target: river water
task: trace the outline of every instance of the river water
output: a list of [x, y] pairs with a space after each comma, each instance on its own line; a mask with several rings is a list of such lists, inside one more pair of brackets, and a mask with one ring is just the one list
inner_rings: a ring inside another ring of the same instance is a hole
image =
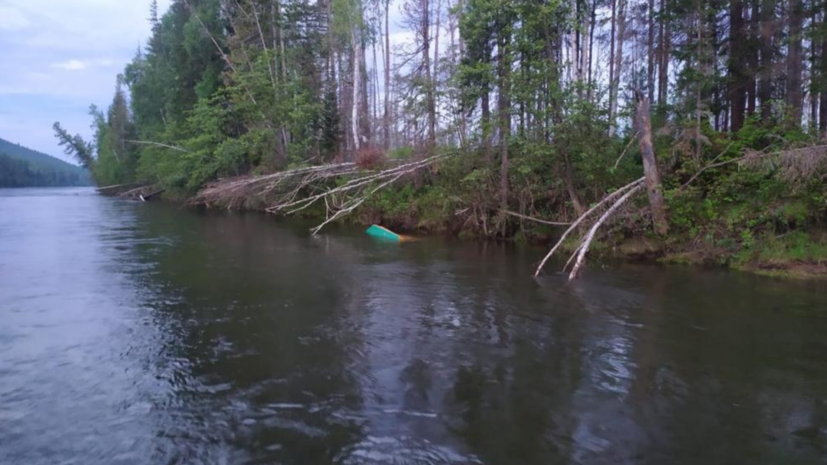
[[827, 287], [824, 283], [785, 281], [723, 271], [626, 265], [592, 266], [581, 281], [569, 285], [563, 275], [530, 276], [544, 250], [434, 238], [403, 245], [376, 242], [358, 230], [333, 228], [311, 238], [304, 223], [278, 221], [260, 214], [206, 213], [102, 197], [90, 189], [0, 189], [0, 464], [326, 464], [726, 464], [825, 463], [827, 459]]

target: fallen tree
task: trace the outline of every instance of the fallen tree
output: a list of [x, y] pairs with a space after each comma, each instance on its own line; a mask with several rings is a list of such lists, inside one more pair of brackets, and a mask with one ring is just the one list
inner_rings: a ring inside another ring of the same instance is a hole
[[599, 227], [603, 224], [624, 204], [635, 194], [639, 192], [645, 183], [645, 177], [642, 177], [607, 195], [574, 221], [568, 229], [563, 233], [558, 241], [546, 255], [536, 269], [535, 276], [539, 276], [547, 262], [562, 245], [569, 235], [583, 223], [594, 216], [599, 211], [603, 212], [593, 224], [587, 233], [580, 238], [572, 256], [566, 264], [563, 270], [567, 269], [573, 258], [577, 256], [575, 267], [569, 275], [570, 280], [577, 278], [584, 263], [586, 253]]
[[[635, 137], [638, 141], [644, 168], [644, 176], [626, 185], [607, 195], [578, 218], [563, 234], [555, 245], [542, 260], [534, 275], [538, 276], [547, 262], [560, 247], [569, 235], [586, 221], [594, 217], [597, 212], [602, 212], [585, 234], [581, 236], [573, 253], [565, 265], [563, 271], [567, 269], [575, 258], [574, 265], [569, 275], [569, 281], [578, 278], [585, 263], [585, 258], [599, 228], [636, 194], [645, 187], [647, 194], [655, 232], [662, 236], [668, 234], [668, 227], [660, 176], [653, 146], [649, 102], [640, 91], [636, 91], [636, 130]], [[621, 153], [621, 159], [629, 146]]]
[[350, 162], [297, 168], [261, 176], [249, 176], [220, 181], [207, 186], [188, 202], [194, 205], [218, 206], [230, 209], [243, 207], [252, 199], [265, 203], [267, 213], [290, 215], [321, 202], [325, 205], [325, 220], [310, 231], [316, 234], [326, 225], [354, 211], [375, 193], [401, 179], [431, 166], [438, 161], [455, 154], [451, 152], [436, 155], [419, 160], [395, 164], [379, 169], [363, 169], [356, 163]]

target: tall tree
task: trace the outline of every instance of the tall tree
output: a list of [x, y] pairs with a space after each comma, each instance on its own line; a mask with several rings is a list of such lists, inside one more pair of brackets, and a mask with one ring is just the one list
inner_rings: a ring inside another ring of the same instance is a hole
[[391, 85], [390, 76], [391, 60], [390, 39], [389, 24], [390, 0], [385, 0], [384, 24], [385, 28], [385, 52], [384, 75], [384, 111], [383, 120], [384, 142], [385, 149], [388, 150], [391, 144], [390, 135], [390, 89]]
[[648, 29], [647, 52], [648, 56], [647, 71], [647, 86], [649, 102], [654, 102], [655, 98], [654, 80], [655, 74], [655, 58], [656, 54], [655, 45], [655, 0], [648, 0], [647, 16], [648, 24]]
[[776, 23], [776, 5], [775, 0], [761, 0], [760, 7], [760, 67], [758, 89], [758, 99], [760, 100], [761, 110], [760, 112], [762, 120], [767, 121], [770, 119], [772, 110], [771, 103], [773, 94], [774, 78], [774, 66], [775, 62], [774, 43]]
[[791, 112], [791, 116], [796, 123], [800, 123], [802, 106], [802, 66], [803, 62], [802, 51], [802, 27], [804, 16], [804, 8], [801, 0], [789, 0], [788, 6], [789, 16], [788, 46], [786, 72], [786, 102]]
[[745, 117], [747, 93], [747, 48], [744, 16], [744, 6], [742, 0], [730, 0], [729, 19], [730, 24], [729, 43], [728, 84], [731, 113], [730, 118], [730, 131], [737, 132], [743, 127]]
[[614, 41], [616, 44], [612, 58], [613, 66], [613, 73], [611, 83], [609, 109], [609, 135], [613, 136], [616, 130], [616, 119], [619, 96], [620, 85], [624, 59], [623, 53], [623, 49], [626, 31], [626, 18], [625, 14], [626, 6], [626, 0], [614, 0], [617, 4], [617, 11], [616, 26], [617, 32]]

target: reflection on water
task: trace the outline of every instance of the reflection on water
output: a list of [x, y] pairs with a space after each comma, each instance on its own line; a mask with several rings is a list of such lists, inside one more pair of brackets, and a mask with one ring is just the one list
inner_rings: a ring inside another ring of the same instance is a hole
[[823, 463], [827, 453], [827, 291], [821, 283], [787, 282], [725, 272], [623, 265], [591, 270], [585, 280], [569, 285], [563, 276], [529, 277], [539, 250], [432, 239], [400, 246], [374, 242], [359, 231], [341, 230], [309, 238], [305, 225], [279, 222], [260, 215], [201, 213], [99, 197], [87, 189], [25, 189], [0, 192], [0, 463], [52, 464], [217, 463], [461, 464], [566, 463]]

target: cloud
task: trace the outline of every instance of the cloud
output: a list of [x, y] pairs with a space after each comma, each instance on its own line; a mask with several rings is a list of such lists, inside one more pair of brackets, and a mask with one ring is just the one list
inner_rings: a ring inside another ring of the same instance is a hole
[[71, 71], [83, 70], [87, 67], [86, 63], [82, 61], [73, 59], [67, 61], [59, 63], [53, 63], [52, 67], [58, 68]]
[[28, 28], [31, 24], [25, 16], [17, 10], [9, 7], [0, 6], [0, 31], [17, 31]]
[[[148, 20], [151, 0], [0, 0], [0, 137], [58, 156], [62, 151], [52, 134], [52, 122], [59, 121], [73, 133], [77, 132], [89, 139], [92, 135], [88, 108], [91, 103], [105, 109], [112, 100], [117, 73], [135, 56], [136, 51], [150, 36], [151, 26]], [[174, 0], [158, 0], [160, 11], [165, 11]]]

